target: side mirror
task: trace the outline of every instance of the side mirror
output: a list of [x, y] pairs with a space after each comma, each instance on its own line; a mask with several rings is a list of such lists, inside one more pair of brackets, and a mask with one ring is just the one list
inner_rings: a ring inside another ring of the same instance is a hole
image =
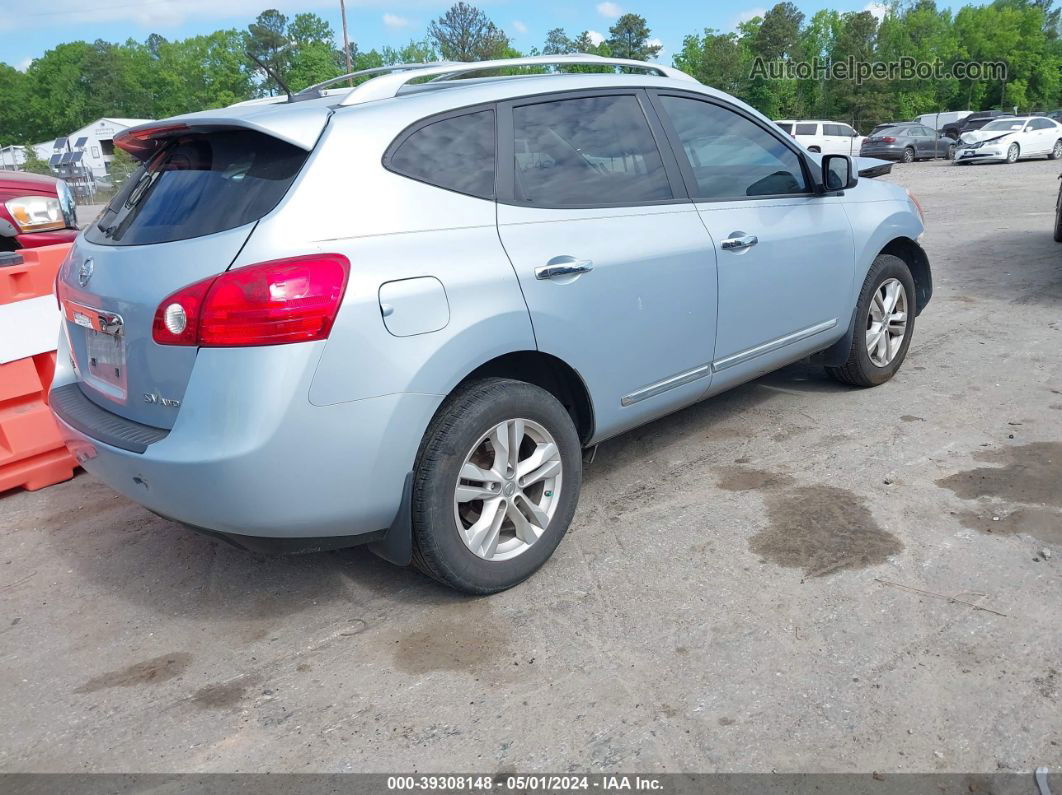
[[829, 154], [822, 157], [822, 185], [825, 191], [836, 191], [854, 188], [858, 182], [858, 177], [851, 158], [847, 155]]

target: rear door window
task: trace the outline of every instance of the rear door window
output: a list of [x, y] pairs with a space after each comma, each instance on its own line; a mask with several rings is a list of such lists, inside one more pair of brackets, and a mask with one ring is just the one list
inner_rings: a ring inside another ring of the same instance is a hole
[[579, 206], [632, 205], [673, 199], [673, 195], [660, 153], [637, 97], [630, 95], [607, 95], [556, 100], [513, 107], [515, 190], [517, 200], [541, 206]]
[[107, 207], [97, 222], [86, 230], [86, 238], [92, 242], [107, 245], [144, 245], [190, 239], [231, 229], [256, 221], [272, 210], [285, 194], [307, 158], [305, 150], [258, 132], [247, 130], [230, 130], [201, 134], [191, 134], [172, 139], [129, 178]]
[[426, 124], [398, 141], [392, 152], [385, 156], [384, 163], [387, 168], [405, 176], [443, 188], [476, 197], [493, 199], [495, 194], [495, 114], [489, 109], [446, 118]]
[[811, 123], [795, 124], [796, 135], [814, 135], [818, 134], [818, 125]]
[[841, 125], [835, 124], [823, 124], [824, 131], [824, 135], [831, 136], [843, 136], [844, 133]]

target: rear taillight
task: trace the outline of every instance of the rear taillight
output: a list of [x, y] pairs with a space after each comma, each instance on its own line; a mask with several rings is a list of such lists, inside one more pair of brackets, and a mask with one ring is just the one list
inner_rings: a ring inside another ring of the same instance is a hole
[[897, 138], [890, 136], [885, 136], [878, 139], [882, 142], [887, 143], [895, 143]]
[[156, 310], [153, 325], [153, 339], [157, 344], [222, 347], [273, 345], [324, 339], [328, 337], [343, 297], [349, 272], [349, 261], [340, 254], [321, 254], [278, 260], [234, 269], [188, 286], [167, 297]]

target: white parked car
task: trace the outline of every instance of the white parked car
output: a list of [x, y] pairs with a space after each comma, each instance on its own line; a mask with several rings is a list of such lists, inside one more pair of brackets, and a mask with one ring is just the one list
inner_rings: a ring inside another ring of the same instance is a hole
[[1024, 158], [1043, 156], [1053, 159], [1062, 159], [1062, 125], [1048, 117], [1015, 117], [995, 120], [976, 130], [963, 133], [957, 143], [954, 161], [957, 166], [975, 162], [1003, 162], [1012, 163]]
[[863, 138], [849, 124], [827, 121], [805, 120], [780, 120], [775, 122], [781, 129], [802, 144], [808, 151], [826, 154], [840, 154], [858, 157]]

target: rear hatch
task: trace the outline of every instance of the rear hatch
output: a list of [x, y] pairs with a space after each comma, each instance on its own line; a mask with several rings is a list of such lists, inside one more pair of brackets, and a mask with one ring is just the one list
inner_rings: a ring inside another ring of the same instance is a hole
[[[159, 345], [152, 339], [153, 320], [162, 300], [185, 286], [228, 270], [260, 219], [280, 202], [306, 161], [309, 148], [249, 127], [166, 124], [150, 128], [136, 128], [118, 143], [143, 161], [96, 221], [79, 238], [61, 274], [60, 292], [73, 362], [83, 394], [98, 405], [127, 419], [161, 428], [173, 427], [199, 349], [193, 346]], [[327, 119], [325, 114], [311, 141], [316, 138]]]

